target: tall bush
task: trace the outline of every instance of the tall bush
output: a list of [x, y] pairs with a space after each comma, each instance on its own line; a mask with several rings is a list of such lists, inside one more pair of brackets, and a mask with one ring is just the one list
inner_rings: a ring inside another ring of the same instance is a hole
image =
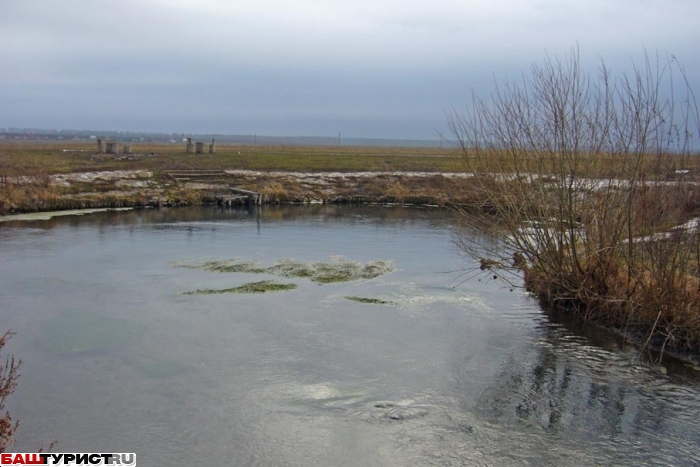
[[460, 208], [461, 218], [492, 236], [492, 242], [474, 241], [468, 234], [458, 237], [461, 247], [480, 262], [481, 269], [489, 268], [508, 280], [514, 280], [510, 273], [524, 270], [525, 284], [547, 307], [564, 309], [647, 338], [645, 342], [680, 351], [700, 352], [700, 308], [698, 271], [700, 252], [697, 224], [682, 225], [698, 214], [698, 191], [696, 187], [698, 116], [696, 103], [682, 67], [671, 57], [664, 61], [646, 56], [642, 66], [634, 66], [631, 72], [614, 77], [603, 62], [593, 77], [582, 69], [576, 49], [564, 60], [549, 57], [529, 70], [520, 81], [497, 85], [489, 99], [474, 98], [471, 108], [451, 113], [449, 124], [462, 149], [467, 170], [473, 174], [481, 196], [481, 205]]

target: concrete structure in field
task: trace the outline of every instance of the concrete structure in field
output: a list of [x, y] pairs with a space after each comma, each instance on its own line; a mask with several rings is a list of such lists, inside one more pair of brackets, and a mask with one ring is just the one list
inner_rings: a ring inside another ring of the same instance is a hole
[[[119, 142], [114, 140], [110, 140], [105, 137], [96, 137], [98, 154], [119, 154]], [[205, 142], [193, 142], [191, 138], [187, 138], [182, 140], [186, 143], [186, 152], [189, 154], [203, 154], [205, 150]], [[123, 154], [133, 154], [133, 142], [123, 143], [122, 150]], [[208, 150], [210, 154], [216, 153], [216, 146], [215, 139], [212, 139], [211, 144], [208, 145]]]
[[111, 154], [116, 154], [118, 153], [119, 143], [115, 141], [107, 141], [106, 144], [106, 153]]

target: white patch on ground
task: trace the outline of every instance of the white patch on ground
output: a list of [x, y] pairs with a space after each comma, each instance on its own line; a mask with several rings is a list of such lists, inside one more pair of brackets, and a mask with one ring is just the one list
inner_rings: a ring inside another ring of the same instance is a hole
[[124, 179], [120, 179], [115, 182], [116, 187], [142, 188], [148, 188], [153, 186], [156, 184], [150, 180], [142, 180]]
[[[693, 218], [687, 222], [671, 228], [670, 231], [662, 232], [658, 232], [647, 236], [632, 238], [632, 243], [639, 243], [669, 239], [676, 233], [683, 232], [693, 234], [700, 232], [700, 218]], [[626, 243], [628, 242], [625, 238], [622, 243]]]
[[125, 211], [135, 209], [131, 207], [125, 207], [121, 208], [104, 208], [90, 209], [72, 210], [48, 212], [42, 212], [10, 215], [4, 216], [0, 216], [0, 222], [17, 221], [26, 221], [49, 220], [54, 217], [67, 216], [77, 216], [109, 211]]
[[59, 174], [51, 175], [51, 183], [60, 186], [70, 186], [71, 182], [91, 183], [97, 181], [120, 181], [144, 179], [152, 178], [153, 174], [150, 170], [118, 170], [114, 171], [86, 172], [77, 173]]
[[308, 181], [312, 181], [330, 179], [374, 178], [380, 176], [397, 176], [421, 178], [436, 176], [442, 176], [448, 178], [469, 178], [473, 177], [473, 173], [429, 172], [400, 172], [402, 171], [386, 172], [301, 172], [265, 171], [237, 170], [224, 170], [225, 174], [249, 177], [258, 177], [263, 176], [272, 177], [295, 178]]

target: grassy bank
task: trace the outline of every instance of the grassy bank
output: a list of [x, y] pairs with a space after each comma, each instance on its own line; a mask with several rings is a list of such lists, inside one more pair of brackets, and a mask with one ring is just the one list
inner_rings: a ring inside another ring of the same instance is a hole
[[96, 153], [96, 145], [82, 142], [2, 142], [0, 146], [0, 213], [107, 207], [195, 204], [214, 201], [233, 186], [261, 193], [265, 202], [274, 203], [297, 202], [383, 202], [437, 204], [458, 200], [460, 182], [438, 174], [452, 174], [461, 170], [463, 163], [456, 149], [327, 147], [282, 147], [219, 145], [216, 154], [193, 155], [184, 153], [183, 145], [161, 145], [134, 144], [134, 155], [108, 155]]

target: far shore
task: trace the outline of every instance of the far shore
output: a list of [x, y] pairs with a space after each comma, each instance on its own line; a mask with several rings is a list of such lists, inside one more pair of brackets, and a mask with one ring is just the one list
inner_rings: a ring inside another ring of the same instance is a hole
[[99, 154], [96, 147], [87, 143], [12, 143], [0, 143], [0, 215], [61, 210], [151, 206], [171, 206], [221, 203], [244, 204], [248, 200], [230, 196], [233, 188], [259, 193], [261, 203], [393, 203], [442, 205], [467, 201], [463, 196], [464, 175], [459, 152], [453, 148], [365, 148], [359, 147], [219, 146], [215, 154], [186, 154], [182, 148], [167, 144], [134, 146], [135, 154]]
[[[483, 195], [473, 182], [464, 160], [465, 154], [461, 148], [314, 146], [218, 145], [214, 154], [188, 154], [181, 144], [165, 144], [133, 143], [133, 154], [98, 154], [95, 143], [77, 142], [0, 141], [0, 215], [67, 210], [154, 206], [175, 206], [219, 203], [246, 204], [247, 199], [231, 197], [231, 187], [259, 193], [262, 204], [303, 203], [374, 203], [488, 208]], [[679, 174], [672, 170], [666, 175], [670, 181]], [[700, 161], [697, 166], [685, 169], [700, 173]], [[607, 171], [614, 177], [614, 160]]]

